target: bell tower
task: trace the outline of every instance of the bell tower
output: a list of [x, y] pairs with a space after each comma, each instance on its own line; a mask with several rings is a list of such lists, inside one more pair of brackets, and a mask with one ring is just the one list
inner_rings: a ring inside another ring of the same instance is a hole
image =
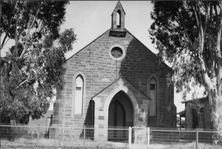
[[124, 36], [125, 34], [125, 16], [126, 14], [120, 1], [119, 0], [113, 11], [111, 17], [111, 36]]

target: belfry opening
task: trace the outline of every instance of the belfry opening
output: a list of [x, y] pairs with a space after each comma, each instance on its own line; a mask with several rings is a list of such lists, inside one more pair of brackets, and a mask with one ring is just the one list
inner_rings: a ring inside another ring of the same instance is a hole
[[[134, 120], [133, 112], [134, 112], [131, 100], [130, 99], [127, 95], [127, 94], [122, 91], [121, 91], [117, 93], [112, 99], [109, 106], [108, 117], [108, 140], [113, 141], [115, 141], [126, 140], [128, 136], [127, 131], [123, 130], [126, 129], [130, 126], [133, 126], [133, 118]], [[115, 131], [114, 129], [115, 127]], [[120, 130], [117, 130], [118, 129]]]

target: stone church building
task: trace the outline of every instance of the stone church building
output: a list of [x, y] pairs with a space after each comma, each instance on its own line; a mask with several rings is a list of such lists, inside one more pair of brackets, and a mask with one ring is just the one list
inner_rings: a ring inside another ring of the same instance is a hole
[[[172, 85], [169, 85], [167, 77], [173, 71], [166, 64], [159, 61], [156, 55], [145, 46], [125, 28], [125, 12], [120, 2], [118, 2], [111, 15], [111, 28], [106, 31], [101, 35], [67, 60], [66, 67], [66, 72], [64, 76], [65, 84], [63, 90], [57, 90], [57, 96], [54, 105], [53, 122], [52, 126], [70, 127], [74, 130], [78, 128], [83, 128], [83, 125], [94, 128], [93, 137], [95, 140], [102, 139], [109, 139], [108, 128], [117, 127], [127, 127], [131, 126], [146, 127], [176, 127], [176, 108], [174, 104], [174, 90]], [[75, 131], [75, 135], [80, 136], [83, 130]]]

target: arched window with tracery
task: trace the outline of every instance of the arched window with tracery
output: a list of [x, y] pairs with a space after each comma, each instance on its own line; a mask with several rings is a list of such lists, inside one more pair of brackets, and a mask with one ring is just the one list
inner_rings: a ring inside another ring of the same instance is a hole
[[149, 104], [149, 116], [156, 116], [157, 114], [157, 82], [155, 78], [151, 78], [149, 82], [149, 96], [151, 99], [150, 103]]
[[74, 114], [77, 115], [82, 115], [83, 113], [83, 103], [84, 87], [84, 81], [82, 76], [80, 75], [79, 75], [75, 78], [75, 82], [74, 97]]

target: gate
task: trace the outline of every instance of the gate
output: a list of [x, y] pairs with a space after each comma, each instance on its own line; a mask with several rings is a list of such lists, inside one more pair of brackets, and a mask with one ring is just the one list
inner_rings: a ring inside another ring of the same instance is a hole
[[148, 127], [129, 127], [129, 149], [135, 149], [139, 148], [147, 149], [149, 148], [150, 140], [149, 142], [150, 138], [149, 139], [150, 135], [150, 128]]

